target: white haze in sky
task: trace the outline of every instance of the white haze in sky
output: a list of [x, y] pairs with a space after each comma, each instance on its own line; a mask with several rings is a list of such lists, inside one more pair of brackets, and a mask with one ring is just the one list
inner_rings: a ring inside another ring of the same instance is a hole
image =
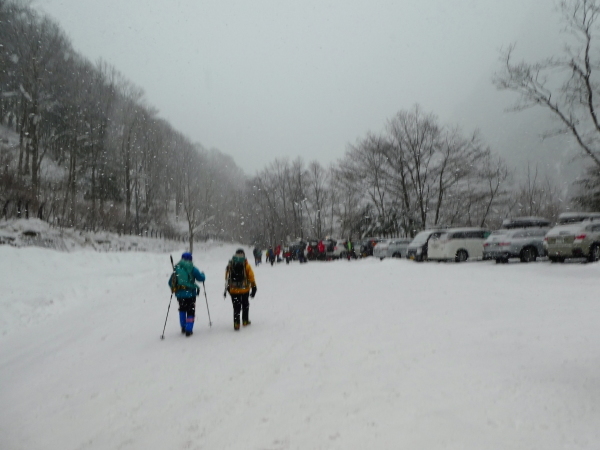
[[459, 125], [466, 134], [478, 129], [492, 148], [521, 170], [529, 163], [553, 174], [577, 174], [581, 163], [571, 161], [578, 152], [570, 141], [542, 140], [539, 135], [551, 125], [550, 116], [541, 110], [522, 113], [505, 112], [517, 97], [509, 93], [496, 91], [491, 81], [494, 73], [501, 69], [500, 50], [517, 42], [517, 56], [532, 60], [559, 53], [563, 47], [560, 18], [554, 0], [399, 0], [293, 1], [271, 0], [236, 1], [158, 0], [36, 0], [34, 5], [57, 20], [72, 40], [76, 49], [92, 60], [105, 59], [146, 92], [146, 99], [177, 129], [208, 148], [214, 147], [231, 155], [249, 175], [278, 157], [316, 159], [325, 165], [342, 157], [348, 145], [370, 132], [380, 132], [397, 112], [419, 103], [426, 112], [434, 112], [444, 124]]

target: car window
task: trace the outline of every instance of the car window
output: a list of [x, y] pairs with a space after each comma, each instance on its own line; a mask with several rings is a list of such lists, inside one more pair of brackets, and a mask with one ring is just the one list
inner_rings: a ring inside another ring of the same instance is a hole
[[532, 230], [530, 231], [530, 235], [533, 237], [544, 237], [546, 234], [548, 230], [546, 229], [540, 229], [538, 230]]
[[561, 225], [575, 223], [583, 222], [584, 220], [588, 218], [588, 216], [567, 216], [565, 217], [560, 217], [558, 223]]
[[526, 234], [524, 231], [519, 231], [521, 232], [516, 232], [511, 236], [516, 239], [523, 238], [527, 235]]
[[468, 233], [462, 232], [456, 232], [451, 234], [450, 233], [449, 239], [465, 239], [467, 234]]
[[425, 231], [418, 233], [412, 241], [413, 244], [419, 244], [427, 242], [427, 241], [432, 235], [433, 234], [429, 231]]

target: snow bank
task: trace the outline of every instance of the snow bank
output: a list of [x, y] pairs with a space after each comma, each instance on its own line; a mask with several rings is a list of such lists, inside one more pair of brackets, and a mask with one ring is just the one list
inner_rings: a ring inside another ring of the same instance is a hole
[[0, 221], [0, 244], [8, 245], [16, 247], [27, 247], [31, 246], [54, 249], [62, 251], [77, 251], [83, 249], [90, 249], [103, 252], [141, 251], [146, 252], [165, 252], [178, 250], [187, 246], [185, 242], [141, 236], [120, 235], [106, 232], [89, 232], [68, 228], [62, 228], [54, 227], [45, 222], [38, 219], [14, 219], [6, 221]]

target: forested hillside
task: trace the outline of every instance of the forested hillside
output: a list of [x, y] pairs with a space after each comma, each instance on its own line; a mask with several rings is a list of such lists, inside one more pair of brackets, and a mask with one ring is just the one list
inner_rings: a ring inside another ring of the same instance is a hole
[[[572, 207], [565, 182], [538, 175], [537, 166], [515, 168], [502, 158], [502, 149], [491, 148], [477, 132], [466, 132], [452, 124], [442, 124], [434, 113], [425, 111], [417, 105], [402, 109], [381, 126], [382, 131], [369, 133], [350, 145], [340, 161], [326, 168], [318, 161], [276, 159], [254, 175], [247, 175], [229, 155], [191, 141], [145, 100], [143, 90], [104, 61], [91, 62], [76, 51], [58, 24], [24, 3], [12, 0], [0, 0], [0, 211], [2, 219], [36, 217], [56, 226], [142, 235], [157, 232], [167, 236], [194, 239], [212, 238], [269, 244], [296, 238], [322, 238], [328, 235], [358, 237], [368, 235], [411, 236], [421, 229], [433, 226], [497, 226], [506, 216], [539, 215], [552, 219]], [[593, 178], [580, 181], [576, 206], [593, 210], [595, 202], [584, 194], [594, 182]]]

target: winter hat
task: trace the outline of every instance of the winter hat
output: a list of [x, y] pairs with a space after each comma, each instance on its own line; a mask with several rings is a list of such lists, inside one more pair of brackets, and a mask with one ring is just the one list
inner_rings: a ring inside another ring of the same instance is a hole
[[245, 256], [245, 251], [241, 248], [240, 248], [236, 250], [236, 255], [240, 254], [244, 256]]
[[181, 258], [184, 260], [188, 261], [192, 261], [192, 254], [188, 252], [186, 252], [182, 254]]

